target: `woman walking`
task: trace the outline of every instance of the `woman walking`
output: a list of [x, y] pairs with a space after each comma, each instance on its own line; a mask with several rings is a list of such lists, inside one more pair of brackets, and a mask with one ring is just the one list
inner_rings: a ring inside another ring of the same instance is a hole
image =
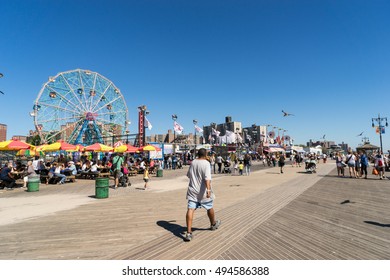
[[350, 177], [351, 178], [357, 178], [356, 172], [355, 169], [355, 164], [356, 158], [354, 154], [353, 155], [352, 150], [350, 150], [348, 156], [346, 158], [346, 162], [345, 162], [348, 166]]
[[338, 173], [338, 177], [344, 177], [344, 166], [343, 159], [339, 152], [337, 152], [336, 155], [335, 160], [336, 158], [336, 164]]

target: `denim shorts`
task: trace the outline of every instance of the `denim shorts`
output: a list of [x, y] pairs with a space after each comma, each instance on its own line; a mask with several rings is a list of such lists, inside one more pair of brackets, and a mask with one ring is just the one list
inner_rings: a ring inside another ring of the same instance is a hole
[[202, 202], [197, 202], [189, 200], [188, 201], [188, 209], [192, 209], [203, 208], [207, 210], [212, 209], [213, 207], [213, 200], [209, 200], [211, 201], [200, 203]]

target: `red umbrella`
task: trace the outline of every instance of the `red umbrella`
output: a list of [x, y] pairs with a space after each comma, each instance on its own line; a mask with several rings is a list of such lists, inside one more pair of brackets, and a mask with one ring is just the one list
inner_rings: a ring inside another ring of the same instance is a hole
[[102, 152], [110, 152], [114, 149], [112, 147], [104, 145], [105, 144], [96, 143], [95, 144], [85, 147], [85, 151], [89, 151]]
[[18, 140], [11, 140], [2, 142], [1, 141], [2, 145], [0, 145], [0, 149], [3, 150], [14, 150], [29, 149], [32, 145], [29, 144], [25, 142]]

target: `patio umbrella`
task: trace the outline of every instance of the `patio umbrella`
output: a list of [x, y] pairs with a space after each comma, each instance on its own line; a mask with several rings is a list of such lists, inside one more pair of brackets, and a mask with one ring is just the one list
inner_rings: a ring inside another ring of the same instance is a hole
[[73, 151], [77, 150], [77, 147], [74, 145], [67, 143], [63, 141], [59, 141], [52, 144], [47, 145], [41, 148], [42, 151], [60, 151], [58, 150], [67, 151]]
[[103, 152], [108, 152], [113, 151], [113, 148], [109, 146], [103, 144], [97, 143], [94, 144], [86, 147], [85, 146], [85, 151]]
[[32, 157], [36, 155], [43, 156], [44, 156], [44, 153], [42, 151], [38, 151], [34, 149], [23, 149], [19, 150], [16, 154], [16, 156], [21, 156]]
[[160, 151], [161, 149], [157, 147], [151, 145], [147, 145], [139, 148], [138, 149], [139, 152], [150, 151]]
[[74, 151], [84, 151], [85, 147], [82, 145], [81, 144], [77, 144], [76, 146], [76, 150]]
[[138, 151], [138, 148], [128, 144], [126, 145], [122, 145], [117, 147], [116, 146], [114, 150], [115, 152], [124, 153], [122, 152], [134, 153]]
[[13, 150], [15, 151], [23, 149], [29, 149], [32, 145], [29, 144], [19, 140], [10, 140], [6, 141], [0, 142], [0, 150], [10, 151]]

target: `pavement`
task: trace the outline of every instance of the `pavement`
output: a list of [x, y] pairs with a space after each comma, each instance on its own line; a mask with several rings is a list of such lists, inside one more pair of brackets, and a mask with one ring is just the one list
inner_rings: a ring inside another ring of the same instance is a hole
[[164, 170], [164, 177], [152, 177], [149, 190], [143, 190], [142, 174], [131, 178], [132, 186], [109, 191], [109, 199], [96, 199], [94, 181], [83, 180], [63, 185], [41, 185], [39, 192], [28, 192], [23, 189], [0, 192], [0, 259], [208, 259], [390, 259], [390, 180], [379, 180], [372, 174], [368, 180], [337, 177], [334, 161], [325, 164], [320, 163], [316, 174], [307, 174], [303, 167], [299, 168], [287, 164], [282, 175], [277, 168], [263, 167], [261, 163], [254, 162], [250, 176], [239, 176], [231, 174], [214, 174], [213, 187], [217, 197], [215, 203], [216, 214], [222, 221], [222, 227], [216, 231], [207, 230], [209, 226], [205, 211], [200, 210], [195, 213], [194, 228], [194, 241], [184, 243], [179, 234], [185, 227], [186, 202], [185, 197], [188, 180], [185, 175], [188, 167], [178, 170]]

